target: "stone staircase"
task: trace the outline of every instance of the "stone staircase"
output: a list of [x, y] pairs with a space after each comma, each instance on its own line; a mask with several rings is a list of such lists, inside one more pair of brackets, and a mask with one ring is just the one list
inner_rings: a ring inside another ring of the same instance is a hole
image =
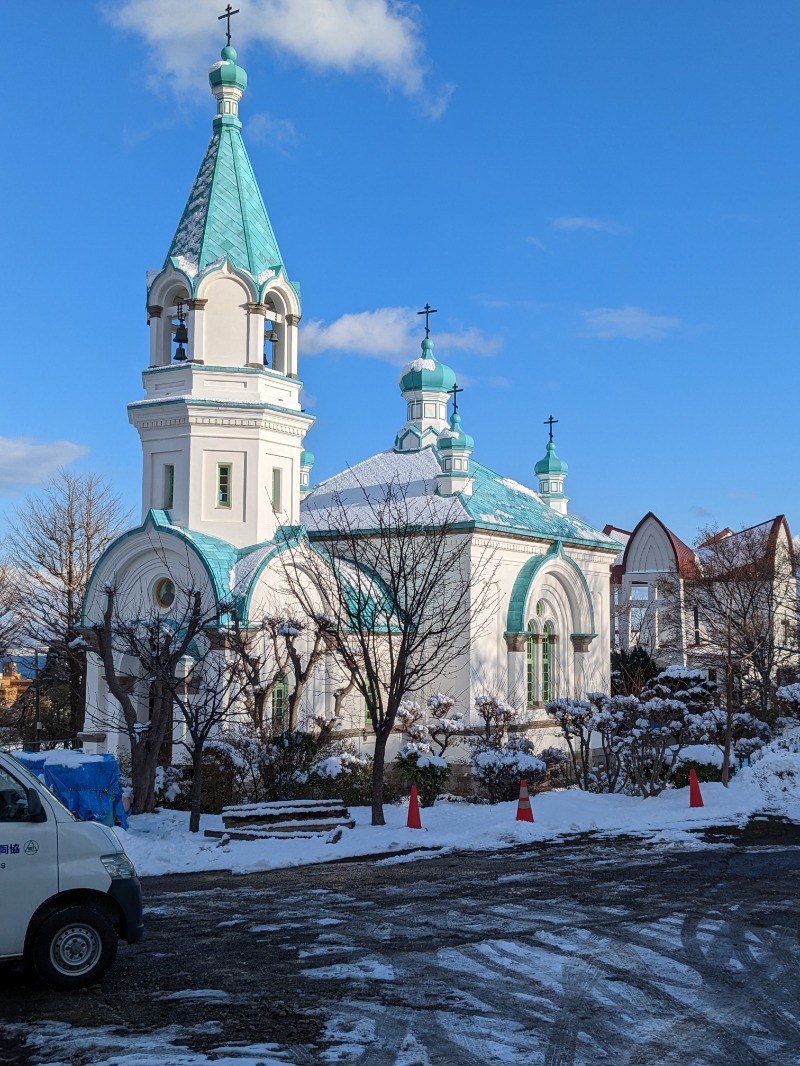
[[347, 808], [341, 800], [308, 800], [286, 801], [242, 805], [225, 807], [222, 812], [224, 830], [205, 830], [205, 836], [220, 839], [226, 837], [233, 840], [278, 839], [297, 838], [314, 838], [330, 834], [338, 829], [352, 828], [356, 825]]

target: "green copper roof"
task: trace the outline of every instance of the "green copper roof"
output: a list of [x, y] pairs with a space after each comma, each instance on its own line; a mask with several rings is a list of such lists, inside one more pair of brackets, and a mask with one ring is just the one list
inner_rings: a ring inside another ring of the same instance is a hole
[[280, 272], [283, 263], [274, 233], [243, 142], [240, 129], [226, 124], [214, 132], [166, 259], [182, 256], [198, 273], [216, 260], [227, 258], [236, 267], [246, 269], [256, 280], [264, 281], [262, 274], [269, 271]]
[[547, 445], [546, 454], [544, 458], [536, 463], [534, 470], [537, 476], [546, 475], [566, 475], [568, 472], [568, 464], [558, 458], [556, 454], [554, 441], [550, 441]]
[[[226, 258], [236, 267], [247, 271], [260, 283], [281, 271], [284, 265], [277, 243], [241, 134], [241, 122], [232, 115], [216, 115], [213, 134], [167, 256], [165, 267], [172, 258], [180, 260], [175, 265], [191, 274], [198, 273], [216, 261]], [[243, 91], [247, 81], [246, 72], [235, 64], [235, 50], [225, 47], [222, 60], [212, 68], [209, 76], [211, 84]]]
[[441, 470], [436, 448], [428, 447], [418, 451], [381, 453], [321, 483], [301, 504], [301, 519], [312, 537], [326, 534], [331, 512], [337, 501], [344, 501], [354, 529], [369, 533], [375, 528], [375, 506], [369, 502], [385, 500], [385, 486], [395, 483], [403, 487], [412, 525], [418, 516], [421, 525], [429, 525], [440, 514], [459, 528], [486, 529], [549, 541], [561, 540], [566, 545], [597, 547], [609, 552], [619, 552], [623, 546], [574, 515], [562, 514], [550, 507], [531, 489], [501, 476], [473, 459], [469, 463], [473, 492], [444, 498], [437, 495], [437, 478]]
[[422, 356], [406, 365], [400, 377], [399, 382], [401, 392], [425, 390], [438, 391], [450, 391], [456, 383], [456, 378], [452, 369], [437, 361], [434, 355], [434, 345], [431, 337], [427, 337], [421, 342]]

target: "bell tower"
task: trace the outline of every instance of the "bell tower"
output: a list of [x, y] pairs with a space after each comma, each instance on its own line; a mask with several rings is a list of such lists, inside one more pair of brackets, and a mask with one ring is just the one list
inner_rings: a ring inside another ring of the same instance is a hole
[[142, 510], [164, 509], [174, 525], [209, 534], [241, 547], [270, 540], [279, 526], [299, 524], [304, 437], [313, 420], [300, 407], [296, 332], [301, 314], [300, 286], [289, 279], [242, 137], [239, 107], [248, 79], [229, 40], [208, 75], [216, 106], [212, 136], [162, 268], [148, 273], [147, 309], [150, 335], [149, 366], [143, 371], [144, 398], [128, 405], [129, 419], [141, 436], [143, 455]]

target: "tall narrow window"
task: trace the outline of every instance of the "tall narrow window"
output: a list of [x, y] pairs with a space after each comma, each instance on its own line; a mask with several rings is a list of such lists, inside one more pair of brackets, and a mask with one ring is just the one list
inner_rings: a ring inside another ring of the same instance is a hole
[[226, 463], [217, 465], [217, 507], [231, 508], [231, 478], [232, 471], [231, 464]]
[[526, 672], [527, 706], [533, 706], [537, 703], [536, 664], [536, 656], [537, 652], [536, 643], [533, 634], [535, 631], [535, 623], [531, 621], [527, 627], [531, 635], [526, 640]]
[[166, 464], [164, 467], [163, 490], [163, 509], [170, 510], [174, 505], [174, 480], [175, 468], [173, 464]]
[[542, 643], [542, 664], [541, 668], [542, 690], [542, 701], [546, 703], [552, 699], [552, 655], [553, 645], [552, 640], [553, 632], [551, 623], [547, 622], [544, 627]]
[[694, 644], [700, 645], [700, 630], [699, 609], [696, 604], [693, 609], [694, 640]]
[[276, 513], [282, 511], [282, 472], [280, 468], [273, 468], [272, 473], [272, 505], [273, 509]]
[[285, 677], [282, 677], [273, 690], [272, 695], [272, 723], [274, 732], [282, 732], [286, 727], [286, 719], [288, 707], [288, 693]]

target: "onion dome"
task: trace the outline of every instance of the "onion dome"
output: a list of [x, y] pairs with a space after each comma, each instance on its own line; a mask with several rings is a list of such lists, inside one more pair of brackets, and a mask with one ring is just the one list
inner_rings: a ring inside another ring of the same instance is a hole
[[554, 441], [550, 440], [547, 445], [545, 457], [536, 463], [534, 470], [536, 476], [565, 476], [568, 472], [568, 464], [559, 458], [556, 454]]
[[472, 451], [475, 439], [461, 429], [461, 416], [455, 411], [450, 417], [450, 428], [442, 431], [438, 436], [437, 447], [440, 452], [451, 451]]
[[455, 386], [456, 379], [455, 374], [451, 368], [437, 361], [434, 355], [434, 347], [433, 340], [427, 336], [421, 343], [422, 357], [415, 359], [405, 366], [399, 380], [400, 392], [423, 391], [448, 392]]
[[237, 52], [232, 46], [228, 45], [221, 50], [221, 60], [213, 65], [209, 71], [209, 80], [212, 90], [220, 86], [230, 86], [239, 89], [242, 94], [247, 86], [247, 75], [244, 69], [236, 65]]

